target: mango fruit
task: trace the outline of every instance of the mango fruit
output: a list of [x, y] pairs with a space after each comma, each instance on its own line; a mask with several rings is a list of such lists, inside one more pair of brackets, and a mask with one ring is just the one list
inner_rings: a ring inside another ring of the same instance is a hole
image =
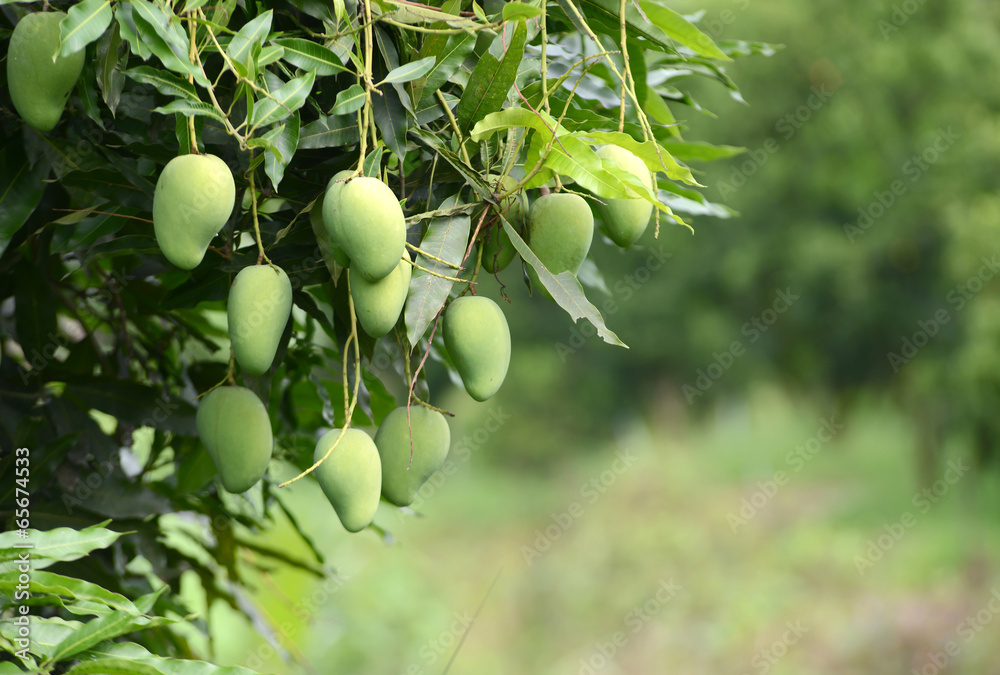
[[211, 241], [226, 223], [235, 205], [235, 183], [228, 167], [218, 156], [186, 154], [170, 160], [159, 176], [154, 193], [153, 210], [154, 231], [157, 242], [165, 257], [179, 268], [189, 270], [195, 268], [202, 260]]
[[236, 276], [230, 289], [227, 306], [229, 334], [236, 361], [244, 372], [253, 375], [262, 375], [270, 368], [291, 312], [292, 302], [292, 288], [288, 276], [281, 268], [271, 265], [254, 265], [242, 269]]
[[[597, 204], [598, 214], [601, 218], [602, 230], [618, 247], [627, 248], [636, 242], [645, 230], [652, 214], [653, 206], [649, 201], [639, 198], [632, 199], [604, 199], [605, 204]], [[620, 169], [635, 176], [651, 191], [655, 191], [652, 174], [644, 162], [628, 150], [615, 145], [605, 145], [598, 149], [597, 154], [603, 160], [610, 161]]]
[[[413, 503], [419, 489], [432, 474], [439, 469], [448, 454], [450, 443], [450, 428], [444, 416], [438, 412], [416, 404], [410, 407], [409, 425], [406, 407], [397, 408], [387, 415], [377, 431], [374, 441], [380, 457], [382, 470], [382, 494], [389, 502], [399, 506], [407, 506]], [[411, 461], [411, 425], [412, 429], [412, 466]]]
[[[348, 428], [331, 453], [314, 471], [317, 481], [333, 507], [345, 529], [351, 532], [357, 532], [366, 528], [373, 520], [379, 504], [382, 479], [382, 472], [379, 454], [375, 444], [369, 435], [360, 430]], [[323, 458], [340, 436], [341, 429], [332, 429], [322, 436], [315, 447], [314, 462]]]
[[258, 482], [265, 473], [272, 454], [273, 444], [272, 430], [267, 410], [255, 393], [248, 389], [236, 386], [224, 386], [213, 390], [203, 398], [197, 410], [196, 423], [199, 436], [219, 472], [223, 487], [230, 493], [242, 493]]
[[68, 15], [60, 11], [27, 14], [17, 23], [11, 36], [7, 56], [7, 75], [9, 92], [16, 111], [27, 124], [38, 131], [47, 132], [56, 126], [66, 105], [68, 98], [80, 75], [85, 62], [85, 51], [80, 50], [64, 57], [56, 56], [60, 50], [60, 23]]
[[333, 215], [335, 237], [330, 238], [339, 244], [350, 259], [353, 269], [371, 281], [376, 281], [386, 277], [396, 268], [405, 251], [406, 226], [403, 212], [396, 197], [390, 188], [378, 179], [369, 177], [359, 177], [343, 183], [338, 191], [335, 186], [334, 201], [327, 207]]
[[341, 245], [342, 236], [339, 232], [338, 210], [339, 206], [339, 194], [344, 185], [343, 180], [352, 174], [348, 169], [335, 174], [328, 184], [324, 194], [317, 203], [327, 235], [327, 239], [330, 251], [333, 257], [341, 267], [346, 268], [350, 266], [350, 260]]
[[451, 302], [444, 315], [442, 327], [445, 346], [453, 360], [468, 394], [474, 399], [481, 402], [493, 396], [502, 385], [508, 369], [511, 352], [510, 332], [505, 316], [499, 306], [492, 300], [483, 296], [464, 296]]
[[[528, 218], [528, 243], [532, 251], [554, 276], [566, 270], [576, 275], [587, 255], [592, 242], [594, 227], [593, 214], [587, 202], [579, 195], [568, 193], [552, 193], [539, 197], [531, 206]], [[534, 286], [547, 297], [551, 297], [539, 280], [533, 268], [529, 266], [528, 271]]]
[[[482, 267], [488, 273], [495, 274], [506, 268], [515, 257], [516, 252], [505, 229], [495, 213], [491, 213], [485, 217], [483, 230], [480, 238], [483, 246]], [[508, 196], [503, 199], [500, 205], [501, 212], [506, 220], [516, 229], [521, 228], [527, 215], [526, 198], [523, 192]], [[507, 175], [503, 180], [491, 174], [486, 180], [497, 184], [493, 191], [499, 195], [507, 192], [515, 187], [519, 181]], [[482, 209], [473, 214], [472, 227], [474, 228], [482, 215]]]
[[365, 332], [373, 338], [378, 338], [388, 333], [397, 322], [407, 296], [412, 270], [411, 265], [405, 260], [401, 259], [395, 269], [383, 279], [373, 282], [369, 281], [361, 274], [352, 274], [350, 278], [351, 291], [358, 319]]

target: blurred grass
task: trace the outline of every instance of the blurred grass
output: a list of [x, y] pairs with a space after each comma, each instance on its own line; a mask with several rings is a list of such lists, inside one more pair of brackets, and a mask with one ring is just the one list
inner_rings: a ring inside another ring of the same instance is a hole
[[[843, 416], [844, 427], [808, 461], [791, 464], [787, 454], [813, 437], [829, 413], [821, 404], [762, 385], [698, 423], [658, 414], [655, 425], [636, 418], [602, 452], [571, 455], [546, 477], [504, 470], [488, 457], [505, 449], [493, 440], [458, 466], [414, 517], [386, 508], [377, 519], [398, 541], [386, 546], [371, 532], [348, 537], [315, 486], [304, 481], [291, 495], [295, 510], [346, 581], [321, 583], [293, 570], [258, 578], [255, 601], [286, 635], [278, 639], [293, 656], [288, 663], [269, 655], [260, 632], [217, 603], [210, 616], [221, 663], [254, 665], [273, 673], [443, 673], [467, 621], [497, 579], [451, 669], [450, 673], [588, 673], [583, 664], [605, 673], [910, 673], [952, 638], [961, 651], [942, 673], [995, 673], [1000, 666], [996, 624], [970, 636], [957, 632], [962, 621], [987, 608], [992, 588], [1000, 588], [1000, 490], [992, 475], [966, 476], [924, 515], [912, 501], [921, 486], [913, 470], [914, 427], [889, 401], [865, 398]], [[861, 575], [855, 558], [909, 510], [916, 523]], [[790, 477], [745, 525], [734, 530], [727, 518], [781, 469]], [[554, 528], [546, 551], [528, 563], [523, 552], [575, 502], [580, 508], [568, 527]], [[453, 428], [457, 438], [481, 425], [490, 407], [469, 404]], [[302, 545], [287, 528], [277, 528], [269, 543], [302, 553]], [[619, 475], [608, 472], [619, 450], [630, 450], [637, 460]], [[604, 493], [581, 492], [581, 487], [604, 474]], [[789, 622], [806, 631], [791, 644], [782, 643]], [[676, 595], [655, 597], [661, 582], [678, 585]], [[601, 648], [615, 657], [602, 667]], [[962, 446], [949, 451], [961, 459]]]

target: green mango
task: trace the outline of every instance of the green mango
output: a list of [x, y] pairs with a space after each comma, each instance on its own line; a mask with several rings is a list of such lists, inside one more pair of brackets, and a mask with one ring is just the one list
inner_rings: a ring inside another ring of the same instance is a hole
[[371, 281], [376, 281], [389, 275], [397, 266], [405, 251], [406, 224], [403, 212], [396, 197], [389, 187], [376, 178], [361, 177], [345, 182], [335, 194], [335, 202], [327, 207], [333, 215], [336, 240], [350, 259], [354, 269]]
[[[635, 243], [646, 229], [654, 207], [649, 201], [639, 198], [634, 199], [604, 199], [605, 204], [597, 204], [597, 208], [602, 224], [602, 231], [619, 247], [626, 248]], [[618, 166], [619, 169], [635, 176], [652, 191], [654, 191], [653, 176], [644, 162], [628, 150], [615, 145], [605, 145], [598, 149], [597, 154], [603, 160], [607, 160]]]
[[401, 259], [395, 269], [383, 279], [374, 282], [368, 281], [362, 274], [351, 275], [350, 279], [351, 291], [358, 319], [365, 332], [373, 338], [378, 338], [388, 333], [397, 322], [408, 293], [412, 269], [408, 261]]
[[[382, 479], [382, 470], [378, 451], [371, 437], [363, 431], [349, 428], [329, 456], [314, 471], [317, 481], [333, 507], [345, 529], [351, 532], [357, 532], [366, 528], [373, 520], [379, 505]], [[315, 448], [314, 462], [323, 458], [340, 435], [341, 429], [332, 429], [320, 438]]]
[[[517, 254], [501, 221], [492, 214], [486, 216], [480, 239], [483, 245], [482, 266], [485, 271], [494, 275], [507, 267]], [[504, 217], [516, 230], [523, 225], [527, 212], [525, 194], [521, 192], [506, 197], [500, 205]], [[497, 176], [491, 175], [486, 179], [491, 182], [498, 181], [494, 189], [494, 193], [498, 196], [512, 189], [518, 184], [517, 180], [507, 175], [501, 182]], [[482, 209], [473, 215], [472, 226], [475, 227], [482, 215]]]
[[56, 126], [84, 66], [85, 52], [80, 50], [64, 57], [55, 57], [60, 50], [60, 22], [68, 15], [62, 11], [27, 14], [17, 23], [10, 38], [7, 56], [7, 75], [10, 97], [17, 112], [28, 125], [41, 132], [48, 132]]
[[186, 154], [176, 157], [167, 164], [161, 173], [154, 192], [153, 209], [154, 232], [158, 244], [165, 257], [176, 266], [188, 270], [195, 268], [202, 260], [211, 241], [226, 223], [235, 205], [235, 183], [228, 167], [218, 156]]
[[265, 473], [272, 454], [273, 444], [272, 430], [267, 410], [255, 393], [246, 388], [235, 386], [224, 386], [213, 390], [203, 398], [197, 410], [196, 425], [201, 440], [217, 468], [224, 488], [231, 493], [242, 493], [257, 483]]
[[230, 289], [227, 306], [229, 333], [234, 355], [242, 370], [251, 375], [262, 375], [270, 368], [291, 312], [292, 302], [292, 288], [288, 276], [281, 268], [271, 265], [254, 265], [242, 269], [236, 276]]
[[493, 396], [502, 385], [508, 369], [511, 352], [511, 344], [509, 328], [501, 308], [492, 300], [483, 296], [464, 296], [451, 302], [443, 317], [443, 331], [445, 347], [452, 358], [468, 393], [474, 399], [481, 402]]
[[338, 209], [339, 205], [339, 194], [345, 183], [342, 181], [352, 174], [348, 169], [335, 174], [328, 184], [326, 191], [317, 203], [328, 238], [330, 252], [338, 264], [344, 268], [349, 267], [350, 261], [341, 244], [342, 236], [339, 231]]
[[[382, 494], [389, 502], [399, 506], [407, 506], [413, 503], [418, 491], [427, 479], [439, 469], [447, 456], [450, 444], [450, 427], [442, 414], [417, 404], [410, 406], [409, 425], [406, 407], [397, 408], [387, 415], [376, 433], [374, 441], [380, 455], [382, 470]], [[412, 466], [411, 461], [411, 425], [412, 429]]]
[[[592, 241], [594, 229], [593, 214], [587, 202], [579, 195], [568, 193], [553, 193], [539, 197], [531, 206], [528, 219], [528, 242], [531, 249], [552, 275], [567, 271], [576, 274], [588, 254]], [[533, 268], [528, 265], [528, 271], [534, 286], [546, 297], [551, 297], [539, 280]]]

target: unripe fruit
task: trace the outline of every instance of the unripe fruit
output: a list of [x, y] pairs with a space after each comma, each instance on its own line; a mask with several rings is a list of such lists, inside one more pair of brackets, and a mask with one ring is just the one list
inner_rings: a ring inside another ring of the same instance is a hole
[[339, 231], [339, 194], [344, 185], [343, 179], [347, 178], [352, 172], [348, 170], [337, 172], [329, 182], [325, 193], [317, 203], [317, 207], [321, 209], [322, 222], [325, 227], [330, 251], [337, 263], [342, 267], [346, 268], [350, 266], [350, 261], [341, 244], [342, 236]]
[[[384, 419], [375, 436], [375, 442], [380, 456], [382, 469], [382, 495], [390, 502], [398, 506], [407, 506], [412, 504], [421, 486], [442, 464], [447, 456], [450, 444], [450, 427], [442, 414], [419, 405], [414, 405], [409, 408], [410, 416], [409, 425], [405, 406], [395, 409]], [[410, 429], [412, 425], [412, 466]]]
[[253, 375], [263, 375], [271, 366], [282, 335], [290, 315], [292, 303], [292, 287], [287, 275], [280, 267], [269, 265], [255, 265], [243, 268], [237, 275], [231, 287], [227, 304], [229, 335], [236, 361], [244, 372]]
[[60, 50], [60, 23], [67, 15], [63, 12], [43, 12], [26, 15], [16, 25], [10, 39], [7, 55], [7, 75], [9, 91], [14, 107], [25, 123], [39, 131], [46, 132], [54, 128], [58, 122], [71, 92], [77, 81], [84, 65], [85, 53], [82, 49], [64, 57], [55, 57]]
[[196, 423], [199, 436], [219, 472], [223, 488], [232, 493], [240, 493], [249, 489], [263, 477], [271, 457], [273, 446], [272, 429], [266, 408], [254, 392], [242, 387], [224, 386], [214, 390], [204, 397], [197, 410]]
[[443, 323], [444, 343], [453, 360], [468, 393], [474, 399], [481, 402], [493, 396], [502, 385], [508, 369], [511, 351], [509, 328], [501, 308], [491, 299], [481, 296], [464, 296], [453, 301], [445, 313]]
[[[348, 428], [331, 454], [316, 469], [314, 473], [320, 486], [333, 507], [344, 527], [351, 532], [357, 532], [366, 528], [374, 519], [380, 499], [382, 472], [379, 453], [371, 437], [363, 431]], [[314, 451], [314, 462], [323, 458], [340, 435], [341, 429], [332, 429], [320, 438]]]
[[[654, 206], [646, 199], [636, 198], [634, 199], [605, 199], [606, 204], [598, 204], [597, 209], [602, 221], [602, 230], [619, 247], [627, 247], [635, 243], [646, 229]], [[609, 160], [621, 169], [637, 177], [649, 190], [654, 191], [653, 177], [645, 163], [628, 150], [615, 145], [605, 145], [598, 149], [597, 154], [603, 160]]]
[[202, 260], [211, 241], [226, 223], [235, 206], [235, 186], [232, 174], [224, 162], [216, 156], [187, 154], [176, 157], [165, 166], [156, 184], [153, 203], [154, 232], [158, 244], [165, 257], [176, 266], [188, 270], [195, 268]]
[[344, 183], [330, 207], [335, 210], [336, 240], [350, 259], [353, 269], [374, 282], [385, 277], [399, 264], [405, 250], [406, 225], [403, 212], [394, 194], [386, 185], [376, 178], [360, 177]]
[[409, 262], [401, 259], [396, 268], [387, 276], [379, 281], [370, 282], [362, 274], [351, 275], [350, 279], [351, 291], [358, 319], [366, 333], [373, 338], [378, 338], [388, 333], [397, 322], [407, 296], [412, 270]]
[[[503, 270], [515, 257], [516, 251], [502, 223], [496, 215], [492, 213], [486, 216], [484, 222], [492, 221], [483, 231], [480, 237], [483, 246], [482, 267], [487, 273], [494, 274]], [[501, 201], [500, 208], [505, 219], [516, 229], [522, 225], [527, 215], [526, 197], [523, 192], [508, 196]], [[514, 188], [519, 181], [507, 175], [503, 180], [499, 181], [494, 191], [502, 194]], [[475, 227], [482, 215], [482, 210], [473, 215], [472, 226]], [[497, 176], [491, 175], [486, 179], [491, 182], [497, 180]]]
[[[587, 202], [580, 196], [569, 193], [554, 193], [538, 198], [531, 206], [528, 219], [528, 242], [531, 249], [551, 274], [556, 275], [564, 271], [576, 274], [588, 254], [592, 242], [594, 226], [593, 215]], [[551, 296], [540, 282], [533, 268], [529, 266], [528, 270], [533, 283], [547, 298]]]

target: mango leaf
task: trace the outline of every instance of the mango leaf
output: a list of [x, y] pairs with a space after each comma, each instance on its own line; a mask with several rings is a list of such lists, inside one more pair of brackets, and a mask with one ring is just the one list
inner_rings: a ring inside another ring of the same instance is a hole
[[[575, 13], [581, 10], [589, 25], [596, 32], [610, 36], [617, 45], [620, 40], [620, 0], [580, 0], [578, 8], [573, 0], [559, 0], [560, 7], [564, 8], [568, 16], [581, 31], [580, 20]], [[676, 54], [676, 48], [667, 35], [643, 16], [631, 0], [626, 5], [625, 17], [628, 37], [635, 37], [647, 40], [652, 48], [665, 53]]]
[[309, 72], [302, 76], [294, 78], [272, 93], [273, 98], [266, 98], [260, 101], [255, 105], [252, 118], [252, 126], [257, 127], [268, 125], [283, 119], [302, 107], [310, 93], [316, 76], [315, 72]]
[[155, 112], [167, 115], [172, 114], [181, 114], [188, 117], [195, 116], [204, 116], [213, 118], [221, 122], [224, 120], [223, 115], [211, 105], [203, 102], [190, 100], [182, 100], [178, 99], [164, 106], [158, 107], [153, 110]]
[[[133, 8], [131, 15], [137, 32], [137, 41], [141, 46], [136, 49], [143, 49], [155, 55], [169, 69], [184, 75], [192, 75], [200, 85], [207, 87], [209, 83], [202, 71], [189, 60], [187, 52], [188, 46], [186, 35], [182, 32], [179, 39], [169, 27], [169, 21], [161, 9], [143, 0], [133, 0], [126, 5]], [[180, 47], [167, 41], [164, 35], [169, 35], [175, 41], [182, 40], [185, 46]], [[124, 32], [126, 23], [120, 23]], [[124, 5], [119, 5], [120, 12]]]
[[140, 56], [144, 60], [148, 60], [152, 54], [152, 51], [147, 43], [139, 39], [139, 35], [138, 28], [135, 22], [132, 5], [127, 2], [123, 3], [119, 3], [115, 10], [114, 15], [119, 27], [119, 31], [122, 38], [128, 42], [134, 53]]
[[582, 318], [586, 319], [592, 323], [601, 337], [609, 344], [629, 348], [605, 324], [600, 312], [586, 297], [585, 293], [577, 277], [566, 270], [557, 275], [552, 275], [535, 255], [513, 227], [501, 215], [501, 222], [511, 241], [523, 260], [534, 269], [540, 281], [553, 298], [570, 316], [575, 322]]
[[111, 0], [84, 0], [69, 9], [67, 15], [60, 23], [60, 56], [66, 56], [79, 51], [92, 42], [100, 38], [112, 21], [113, 15], [111, 8]]
[[0, 149], [0, 256], [4, 252], [17, 232], [23, 225], [38, 206], [46, 187], [45, 179], [49, 176], [50, 164], [47, 160], [40, 159], [32, 166], [29, 162], [19, 137], [15, 137]]
[[303, 149], [313, 149], [344, 146], [354, 144], [359, 141], [359, 134], [357, 122], [354, 115], [332, 115], [328, 117], [323, 117], [307, 124], [301, 129], [298, 148]]
[[406, 135], [409, 124], [406, 108], [401, 96], [406, 95], [404, 90], [401, 95], [402, 86], [392, 85], [381, 90], [381, 96], [377, 95], [373, 96], [372, 114], [383, 140], [392, 152], [401, 158], [405, 157], [406, 149]]
[[194, 86], [185, 79], [166, 71], [155, 69], [148, 66], [135, 66], [124, 73], [127, 77], [141, 83], [152, 85], [163, 94], [196, 102], [201, 102]]
[[287, 118], [285, 122], [276, 129], [269, 132], [268, 136], [274, 135], [271, 139], [275, 150], [268, 149], [265, 153], [265, 172], [271, 180], [276, 191], [283, 177], [285, 168], [291, 161], [297, 149], [300, 129], [300, 117], [297, 111]]
[[708, 162], [735, 156], [746, 152], [746, 148], [723, 145], [714, 145], [703, 142], [668, 142], [662, 143], [662, 147], [667, 150], [675, 157], [683, 161], [701, 161]]
[[134, 9], [134, 17], [148, 23], [162, 39], [166, 44], [170, 45], [174, 53], [181, 59], [187, 59], [190, 44], [187, 32], [182, 28], [179, 18], [170, 10], [170, 6], [163, 7], [146, 0], [128, 0]]
[[281, 46], [273, 45], [269, 45], [262, 48], [258, 56], [256, 61], [258, 68], [262, 68], [281, 59], [284, 55], [284, 50]]
[[[445, 303], [455, 282], [431, 274], [415, 268], [410, 281], [410, 287], [404, 311], [404, 317], [409, 344], [416, 345]], [[468, 242], [471, 226], [471, 217], [466, 213], [457, 213], [450, 216], [432, 219], [420, 244], [422, 250], [455, 265], [461, 264]], [[449, 276], [456, 276], [457, 272], [454, 268], [418, 254], [416, 263], [435, 272]], [[445, 199], [440, 208], [445, 209], [458, 205], [458, 200], [456, 196]]]
[[114, 116], [116, 112], [122, 89], [124, 85], [125, 76], [119, 67], [119, 50], [122, 40], [120, 27], [117, 23], [98, 40], [96, 51], [97, 61], [97, 81], [102, 93], [103, 100]]
[[[441, 33], [433, 32], [424, 35], [420, 49], [416, 56], [415, 60], [421, 59], [433, 56], [440, 62], [440, 57], [450, 39], [459, 35], [453, 36], [449, 35], [444, 31], [450, 27], [445, 23], [439, 22], [429, 26], [435, 30], [441, 30]], [[414, 101], [420, 101], [426, 77], [412, 81], [408, 88], [410, 97]], [[446, 0], [441, 7], [441, 11], [447, 14], [457, 16], [461, 8], [461, 0]], [[468, 38], [473, 36], [467, 33], [460, 36]]]
[[639, 6], [651, 22], [665, 34], [693, 51], [706, 57], [730, 62], [730, 57], [720, 50], [711, 39], [678, 13], [652, 0], [638, 0]]
[[400, 23], [411, 24], [442, 22], [452, 28], [469, 29], [475, 29], [479, 24], [472, 20], [429, 7], [425, 4], [412, 3], [405, 0], [381, 0], [380, 4], [385, 6], [392, 19]]
[[653, 172], [663, 171], [670, 179], [679, 180], [690, 185], [699, 185], [688, 168], [681, 166], [666, 148], [652, 141], [641, 142], [637, 141], [631, 136], [623, 132], [588, 131], [583, 134], [598, 144], [607, 144], [616, 145], [630, 151], [645, 162], [648, 168]]
[[[515, 80], [523, 55], [526, 36], [526, 23], [517, 21], [510, 43], [501, 61], [487, 51], [481, 58], [473, 71], [456, 111], [460, 129], [465, 132], [488, 114], [500, 109]], [[507, 31], [503, 30], [496, 39], [502, 40]]]
[[258, 675], [255, 671], [243, 667], [235, 666], [220, 667], [213, 664], [201, 661], [171, 658], [164, 658], [156, 656], [137, 644], [129, 642], [105, 644], [87, 652], [87, 656], [101, 658], [115, 658], [124, 659], [130, 662], [152, 666], [160, 673], [167, 675]]
[[[56, 617], [47, 618], [31, 616], [31, 635], [28, 646], [29, 652], [42, 658], [51, 656], [58, 644], [68, 636], [80, 629], [83, 624], [77, 621], [69, 621]], [[0, 634], [9, 639], [13, 639], [18, 636], [18, 627], [11, 621], [5, 621], [0, 624]], [[36, 670], [35, 672], [45, 672]]]
[[233, 60], [247, 66], [253, 51], [253, 46], [262, 46], [270, 30], [272, 22], [272, 10], [268, 10], [243, 26], [232, 39], [226, 49], [226, 53]]
[[435, 57], [427, 57], [400, 66], [391, 70], [379, 84], [406, 83], [420, 78], [427, 74], [434, 66], [436, 61]]
[[381, 170], [381, 163], [385, 146], [380, 143], [376, 149], [365, 157], [362, 167], [363, 173], [366, 177], [373, 177], [378, 178]]
[[[62, 606], [74, 613], [95, 614], [108, 614], [112, 609], [138, 614], [138, 610], [132, 602], [120, 594], [107, 590], [96, 584], [74, 578], [39, 570], [33, 570], [30, 577], [28, 590], [36, 600], [44, 599], [40, 596], [52, 596]], [[18, 573], [14, 572], [0, 576], [0, 592], [12, 597], [18, 584]], [[61, 597], [73, 601], [66, 603], [62, 602]]]
[[[444, 108], [435, 96], [422, 101], [415, 111], [415, 116], [418, 125], [426, 125], [435, 120], [441, 117], [445, 114]], [[452, 110], [458, 105], [459, 98], [449, 93], [443, 93], [442, 95], [448, 108]]]
[[503, 6], [502, 17], [503, 21], [519, 21], [534, 18], [543, 14], [544, 10], [540, 7], [535, 6], [515, 1], [516, 2], [508, 2]]
[[358, 84], [353, 84], [349, 88], [339, 92], [331, 112], [336, 115], [343, 115], [355, 112], [363, 107], [365, 102], [366, 97], [365, 90]]
[[344, 67], [334, 52], [321, 45], [306, 39], [296, 38], [284, 38], [271, 41], [275, 45], [280, 46], [284, 51], [281, 58], [291, 64], [320, 76], [334, 75], [341, 72], [351, 72], [348, 68]]
[[164, 675], [162, 671], [151, 664], [120, 658], [105, 658], [99, 659], [82, 661], [67, 671], [66, 675]]
[[[107, 615], [87, 621], [80, 629], [65, 637], [57, 646], [47, 661], [51, 663], [66, 660], [102, 642], [133, 632], [175, 622], [164, 617], [148, 617], [124, 611], [115, 611]], [[163, 585], [159, 590], [136, 599], [136, 607], [143, 613], [148, 612], [157, 598], [168, 588]]]
[[435, 63], [422, 80], [416, 80], [413, 84], [412, 89], [414, 100], [421, 101], [420, 107], [426, 107], [422, 102], [427, 101], [432, 102], [436, 100], [433, 95], [456, 73], [475, 46], [476, 40], [474, 36], [463, 33], [451, 36], [444, 44], [441, 52], [437, 54]]
[[[0, 533], [0, 576], [17, 570], [19, 554], [30, 551], [32, 569], [37, 570], [46, 568], [57, 562], [74, 561], [87, 555], [93, 550], [107, 548], [122, 534], [103, 528], [109, 521], [79, 530], [68, 528], [58, 528], [47, 531], [27, 530], [28, 538], [20, 539], [15, 531], [11, 531]], [[31, 549], [13, 548], [16, 544], [32, 544]]]

